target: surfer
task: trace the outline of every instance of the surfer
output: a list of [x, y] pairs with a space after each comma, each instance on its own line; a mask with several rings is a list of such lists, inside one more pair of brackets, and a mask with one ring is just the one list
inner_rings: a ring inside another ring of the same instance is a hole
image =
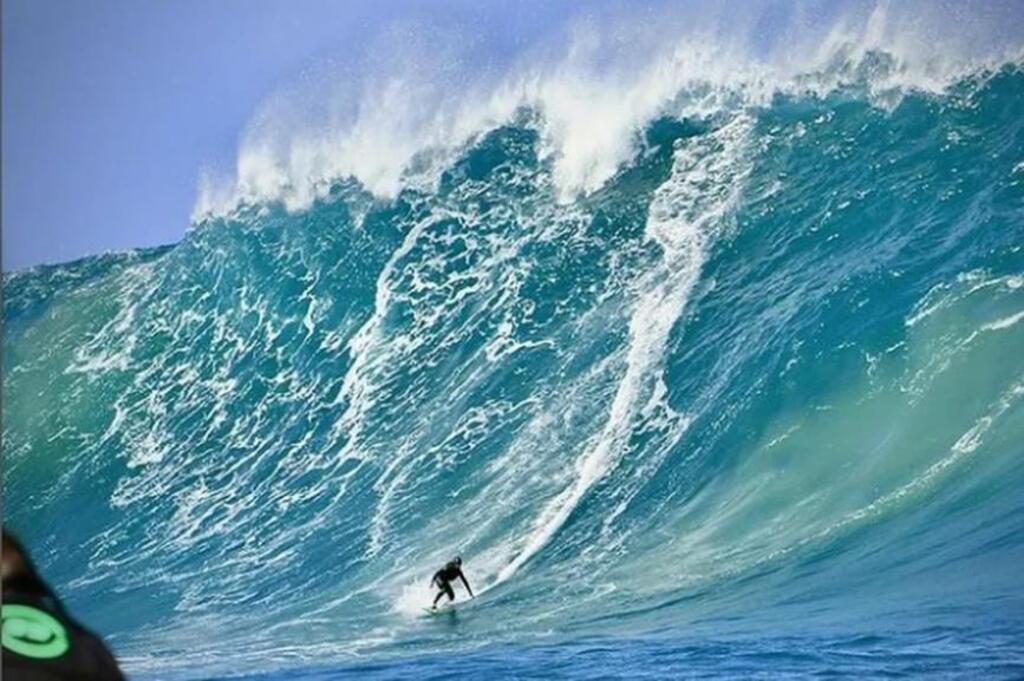
[[0, 573], [2, 580], [3, 677], [19, 681], [60, 681], [65, 680], [124, 681], [114, 658], [101, 640], [73, 619], [50, 588], [39, 575], [22, 545], [4, 528], [2, 535], [2, 553], [0, 557]]
[[440, 590], [437, 594], [432, 605], [432, 609], [436, 609], [438, 602], [443, 595], [448, 595], [449, 602], [453, 601], [455, 596], [451, 583], [457, 578], [461, 579], [465, 587], [471, 598], [475, 598], [471, 588], [461, 568], [462, 562], [461, 557], [456, 557], [433, 575], [431, 582], [431, 586], [437, 586]]

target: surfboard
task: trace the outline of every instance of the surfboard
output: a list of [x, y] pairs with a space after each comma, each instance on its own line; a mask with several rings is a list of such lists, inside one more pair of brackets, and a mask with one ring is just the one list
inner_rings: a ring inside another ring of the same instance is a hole
[[448, 613], [454, 613], [456, 608], [452, 605], [444, 605], [435, 609], [428, 607], [423, 608], [424, 613], [428, 616], [435, 616]]

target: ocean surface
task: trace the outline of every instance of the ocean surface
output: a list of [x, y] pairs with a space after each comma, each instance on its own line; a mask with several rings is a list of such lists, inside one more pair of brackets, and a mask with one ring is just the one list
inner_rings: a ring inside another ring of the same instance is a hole
[[[905, 81], [900, 60], [884, 50], [864, 50], [772, 88], [678, 80], [629, 121], [580, 129], [547, 89], [461, 136], [459, 143], [404, 152], [399, 176], [309, 162], [323, 177], [313, 184], [256, 181], [243, 166], [229, 208], [203, 207], [184, 240], [170, 247], [94, 257], [10, 274], [4, 288], [3, 411], [5, 523], [19, 532], [71, 610], [103, 635], [136, 679], [517, 678], [1024, 678], [1024, 72], [1018, 59], [977, 65], [931, 87]], [[441, 616], [424, 617], [432, 572], [459, 553], [478, 597]]]

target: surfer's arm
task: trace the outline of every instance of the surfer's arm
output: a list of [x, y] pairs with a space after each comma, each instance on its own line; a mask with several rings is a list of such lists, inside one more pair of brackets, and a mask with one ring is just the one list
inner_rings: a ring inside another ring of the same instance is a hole
[[461, 580], [466, 588], [469, 594], [472, 598], [476, 598], [475, 597], [472, 590], [464, 574], [460, 570], [459, 576]]

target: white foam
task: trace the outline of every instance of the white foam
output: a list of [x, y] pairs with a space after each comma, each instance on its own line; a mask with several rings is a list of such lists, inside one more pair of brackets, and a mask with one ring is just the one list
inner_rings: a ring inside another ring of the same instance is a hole
[[527, 540], [512, 560], [499, 571], [492, 586], [507, 580], [546, 544], [561, 527], [590, 488], [614, 467], [625, 451], [635, 416], [664, 385], [660, 374], [666, 344], [671, 330], [683, 309], [700, 272], [708, 240], [712, 239], [724, 228], [728, 213], [737, 199], [747, 171], [742, 155], [752, 122], [742, 115], [712, 135], [694, 141], [676, 151], [672, 176], [656, 191], [648, 216], [645, 235], [659, 244], [663, 252], [662, 261], [646, 277], [630, 320], [626, 370], [617, 388], [605, 426], [575, 465], [575, 476], [570, 485], [545, 505], [530, 528]]
[[[764, 105], [776, 92], [819, 93], [863, 79], [881, 104], [892, 104], [907, 87], [939, 92], [952, 81], [984, 66], [1021, 58], [1020, 38], [991, 39], [1008, 20], [998, 10], [983, 8], [953, 22], [943, 9], [926, 4], [880, 2], [852, 7], [832, 16], [816, 17], [797, 8], [789, 21], [771, 25], [774, 40], [765, 45], [762, 17], [771, 15], [771, 5], [746, 4], [740, 13], [730, 6], [674, 7], [638, 16], [612, 12], [574, 19], [543, 42], [529, 42], [501, 68], [480, 64], [479, 55], [457, 46], [486, 40], [486, 36], [445, 35], [445, 40], [432, 39], [439, 27], [386, 32], [375, 40], [359, 68], [325, 73], [268, 100], [243, 135], [234, 174], [220, 178], [207, 169], [202, 176], [193, 218], [227, 213], [242, 203], [281, 201], [291, 210], [301, 210], [326, 191], [333, 179], [353, 177], [378, 196], [393, 196], [404, 184], [432, 183], [458, 149], [482, 133], [511, 120], [524, 107], [539, 113], [545, 153], [553, 162], [554, 178], [563, 200], [597, 189], [633, 154], [637, 130], [657, 115], [704, 115], [740, 105]], [[881, 51], [889, 56], [883, 66], [872, 58]]]
[[986, 331], [1003, 330], [1013, 326], [1024, 319], [1024, 311], [1023, 311], [984, 325], [980, 328]]

